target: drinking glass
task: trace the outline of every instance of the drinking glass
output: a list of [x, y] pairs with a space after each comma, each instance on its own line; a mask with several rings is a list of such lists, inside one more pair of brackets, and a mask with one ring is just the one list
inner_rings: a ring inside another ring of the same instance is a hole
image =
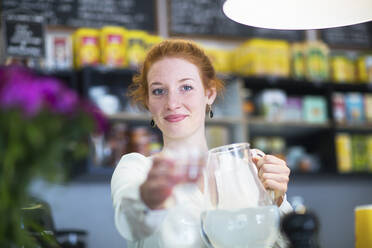
[[277, 207], [273, 202], [272, 194], [264, 188], [258, 177], [257, 169], [251, 158], [251, 151], [248, 143], [238, 143], [215, 148], [210, 150], [206, 167], [204, 173], [204, 194], [206, 198], [206, 210], [201, 213], [201, 236], [206, 245], [211, 248], [262, 248], [271, 247], [277, 238], [279, 226], [279, 211]]
[[191, 248], [200, 247], [203, 241], [201, 239], [199, 229], [200, 231], [200, 215], [202, 210], [200, 207], [203, 203], [203, 198], [198, 186], [201, 172], [206, 160], [206, 154], [202, 153], [194, 147], [186, 147], [182, 148], [169, 148], [163, 152], [162, 156], [173, 161], [173, 170], [176, 177], [180, 179], [180, 181], [172, 190], [172, 194], [167, 200], [165, 204], [168, 212], [159, 229], [159, 247], [170, 248]]

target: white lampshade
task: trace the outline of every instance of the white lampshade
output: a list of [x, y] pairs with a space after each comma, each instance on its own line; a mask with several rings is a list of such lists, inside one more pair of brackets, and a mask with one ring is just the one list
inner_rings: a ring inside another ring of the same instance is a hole
[[291, 30], [318, 29], [336, 27], [356, 24], [372, 20], [372, 0], [226, 0], [223, 6], [223, 11], [227, 17], [239, 23], [251, 26], [263, 28]]

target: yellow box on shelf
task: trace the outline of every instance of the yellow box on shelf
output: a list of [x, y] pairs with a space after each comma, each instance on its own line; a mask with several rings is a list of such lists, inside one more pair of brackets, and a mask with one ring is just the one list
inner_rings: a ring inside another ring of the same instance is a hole
[[254, 38], [245, 42], [239, 47], [235, 49], [233, 59], [234, 57], [234, 66], [233, 71], [239, 74], [246, 76], [261, 76], [268, 75], [275, 76], [288, 77], [290, 70], [290, 51], [288, 42], [283, 40], [270, 40]]
[[367, 138], [367, 146], [368, 162], [368, 172], [372, 173], [372, 135], [368, 135]]
[[366, 172], [367, 170], [368, 158], [367, 143], [367, 139], [365, 135], [357, 134], [353, 135], [352, 135], [351, 141], [352, 145], [352, 159], [353, 171], [358, 172]]
[[291, 74], [293, 78], [298, 79], [304, 79], [306, 74], [306, 70], [305, 66], [306, 62], [305, 51], [305, 47], [306, 47], [304, 43], [293, 43], [291, 46], [291, 58], [292, 62], [291, 69]]
[[101, 29], [100, 34], [101, 59], [101, 64], [111, 67], [125, 67], [128, 65], [127, 56], [127, 31], [125, 28], [116, 26], [106, 26]]
[[313, 41], [311, 42], [307, 42], [305, 51], [306, 61], [306, 76], [308, 80], [313, 81], [324, 81], [329, 79], [329, 50], [328, 46], [324, 43], [320, 41]]
[[338, 172], [343, 173], [347, 173], [352, 171], [351, 146], [351, 138], [349, 134], [345, 133], [338, 133], [335, 137], [336, 152], [337, 164]]
[[75, 68], [80, 68], [85, 65], [94, 65], [98, 64], [100, 60], [99, 37], [99, 32], [97, 29], [87, 28], [78, 28], [73, 35], [74, 46], [73, 44], [74, 51], [74, 64]]
[[358, 81], [366, 83], [372, 83], [372, 55], [370, 54], [366, 55], [364, 55], [359, 57], [357, 61], [357, 67]]
[[366, 82], [368, 81], [368, 77], [366, 63], [366, 56], [359, 56], [357, 60], [357, 78], [359, 82], [367, 83]]
[[285, 77], [289, 77], [290, 75], [290, 49], [289, 44], [287, 41], [277, 40], [273, 40], [268, 42], [268, 49], [269, 51], [267, 55], [267, 60], [269, 64], [269, 74], [274, 76]]
[[335, 55], [337, 56], [332, 56], [331, 61], [332, 80], [335, 82], [346, 82], [351, 83], [356, 81], [356, 76], [355, 78], [356, 73], [355, 64], [353, 60], [349, 58], [345, 55]]
[[127, 34], [128, 40], [128, 45], [127, 58], [129, 67], [134, 68], [138, 68], [142, 62], [143, 62], [146, 55], [147, 49], [147, 45], [146, 43], [148, 34], [144, 31], [140, 30], [128, 30], [128, 36]]
[[146, 44], [146, 51], [148, 51], [153, 46], [161, 42], [162, 40], [163, 42], [163, 38], [160, 36], [148, 34], [145, 36]]
[[229, 74], [232, 72], [231, 63], [231, 51], [229, 50], [219, 49], [205, 48], [206, 53], [210, 59], [217, 73]]

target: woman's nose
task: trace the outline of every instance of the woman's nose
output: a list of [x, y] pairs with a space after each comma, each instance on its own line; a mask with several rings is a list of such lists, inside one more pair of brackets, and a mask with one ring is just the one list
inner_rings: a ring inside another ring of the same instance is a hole
[[180, 107], [180, 96], [178, 95], [174, 92], [169, 92], [167, 96], [167, 100], [166, 107], [170, 110], [176, 109]]

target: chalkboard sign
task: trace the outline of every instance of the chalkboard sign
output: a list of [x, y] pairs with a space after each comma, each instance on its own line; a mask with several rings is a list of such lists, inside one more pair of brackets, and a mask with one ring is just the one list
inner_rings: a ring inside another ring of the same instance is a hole
[[276, 30], [251, 27], [237, 23], [227, 18], [222, 11], [222, 6], [225, 0], [168, 0], [169, 18], [169, 28], [171, 35], [209, 36], [229, 38], [243, 38], [254, 37], [283, 39], [293, 41], [297, 41], [304, 40], [304, 31], [282, 30]]
[[123, 26], [129, 29], [139, 29], [154, 32], [156, 31], [156, 0], [1, 0], [1, 6], [2, 10], [7, 10], [17, 8], [29, 9], [41, 14], [45, 17], [47, 25], [58, 25], [74, 27], [92, 27], [99, 28], [105, 25], [116, 25]]
[[43, 16], [37, 15], [31, 12], [17, 11], [10, 11], [2, 14], [2, 21], [5, 43], [5, 49], [6, 55], [10, 56], [23, 57], [44, 57], [44, 20]]
[[343, 47], [348, 48], [372, 48], [372, 22], [368, 22], [370, 23], [365, 23], [354, 25], [343, 27], [333, 28], [321, 30], [320, 33], [321, 39], [331, 46]]

